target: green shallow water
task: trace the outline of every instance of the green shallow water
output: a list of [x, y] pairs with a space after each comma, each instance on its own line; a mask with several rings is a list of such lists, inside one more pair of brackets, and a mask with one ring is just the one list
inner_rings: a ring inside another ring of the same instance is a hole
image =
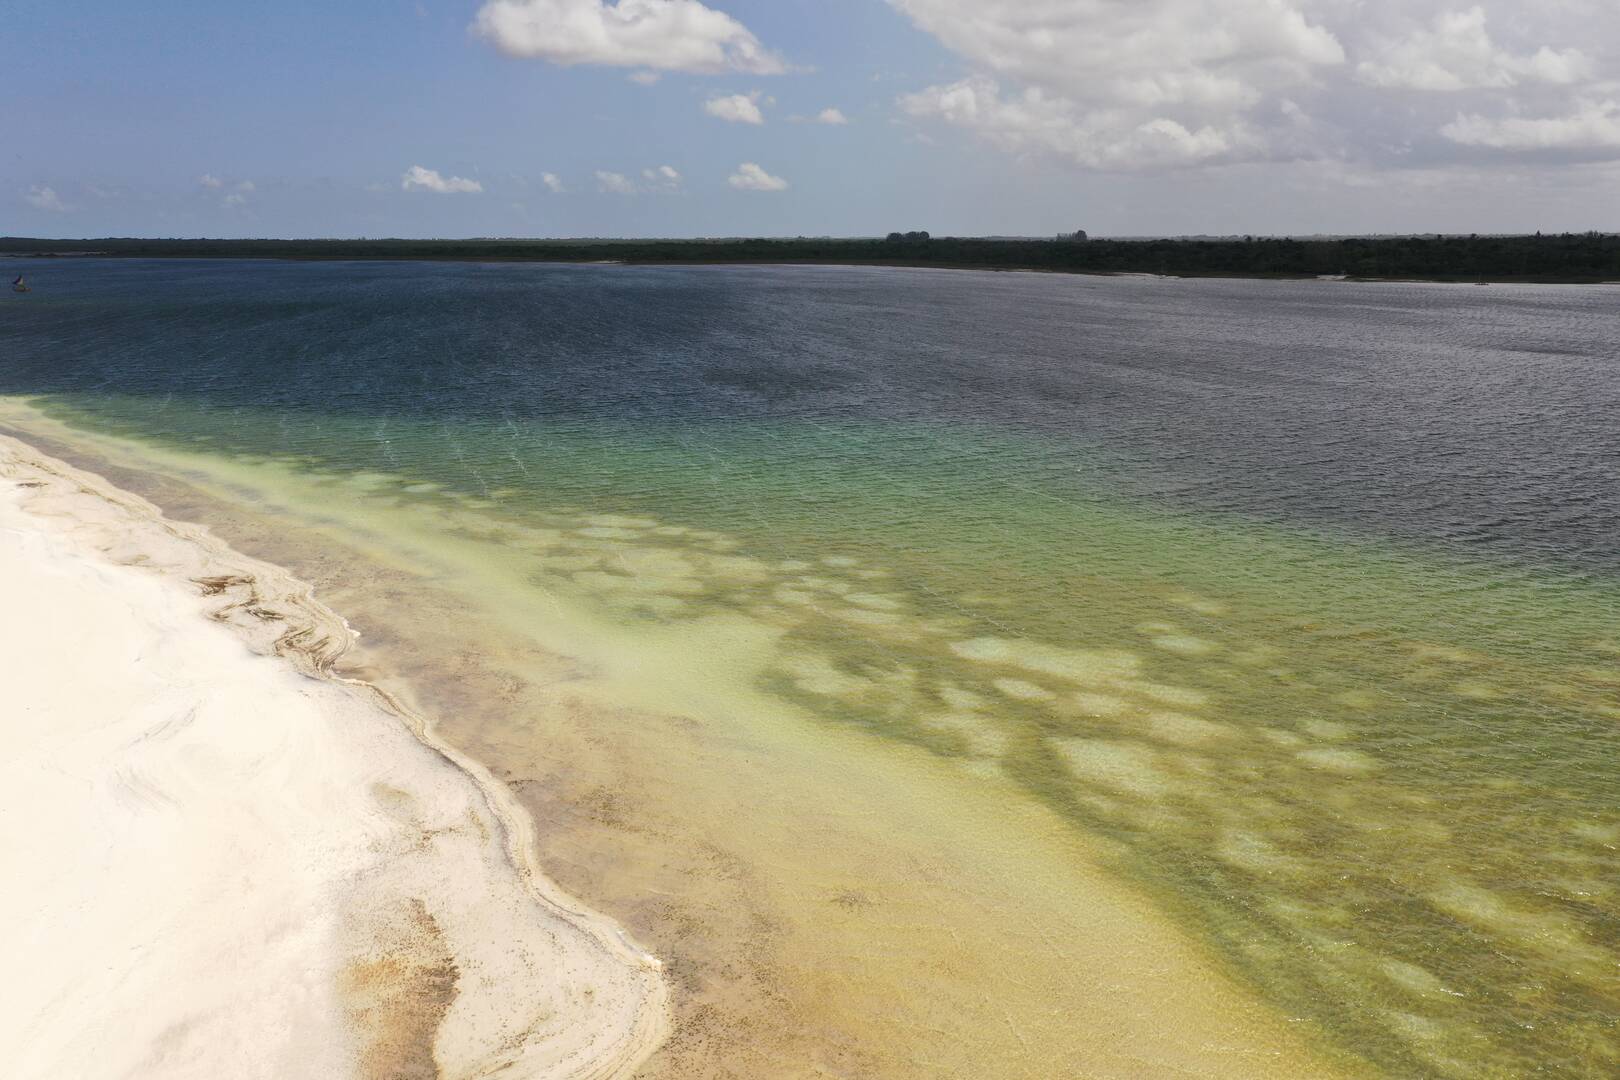
[[1113, 461], [1063, 454], [1029, 431], [902, 422], [383, 421], [301, 411], [205, 408], [151, 397], [74, 395], [36, 401], [54, 419], [209, 461], [242, 498], [338, 527], [400, 513], [463, 550], [484, 550], [506, 604], [544, 609], [556, 597], [667, 650], [672, 631], [721, 616], [757, 631], [738, 652], [731, 676], [829, 725], [863, 732], [1000, 780], [1091, 834], [1117, 841], [1119, 865], [1289, 1014], [1308, 1017], [1391, 1075], [1601, 1077], [1620, 1069], [1620, 588], [1610, 577], [1460, 556], [1453, 550], [1145, 504], [1110, 485]]

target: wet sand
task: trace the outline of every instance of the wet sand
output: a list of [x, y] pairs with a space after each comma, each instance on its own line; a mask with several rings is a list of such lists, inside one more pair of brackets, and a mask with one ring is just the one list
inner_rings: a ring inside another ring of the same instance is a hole
[[538, 820], [543, 865], [565, 888], [607, 911], [667, 961], [675, 1017], [671, 1036], [638, 1076], [866, 1076], [1323, 1077], [1363, 1073], [1357, 1062], [1326, 1049], [1318, 1031], [1262, 1002], [1151, 900], [1105, 867], [1118, 854], [1034, 805], [1009, 816], [1009, 800], [984, 776], [814, 723], [704, 664], [705, 635], [718, 642], [738, 629], [716, 619], [650, 650], [556, 598], [542, 610], [529, 609], [483, 552], [420, 534], [407, 516], [360, 519], [328, 504], [315, 514], [288, 492], [249, 488], [244, 473], [211, 473], [205, 459], [152, 453], [12, 412], [93, 467], [157, 500], [177, 516], [206, 521], [239, 547], [290, 566], [357, 621], [365, 636], [340, 669], [378, 684], [438, 721], [447, 741], [489, 766]]
[[8, 960], [0, 991], [0, 1071], [12, 1078], [107, 1077], [606, 1077], [630, 1075], [666, 1034], [666, 992], [659, 962], [538, 873], [532, 821], [505, 788], [382, 690], [331, 672], [353, 640], [348, 626], [284, 571], [234, 552], [202, 529], [165, 520], [152, 505], [11, 439], [0, 438], [0, 655], [5, 658], [6, 763], [0, 767], [0, 951]]

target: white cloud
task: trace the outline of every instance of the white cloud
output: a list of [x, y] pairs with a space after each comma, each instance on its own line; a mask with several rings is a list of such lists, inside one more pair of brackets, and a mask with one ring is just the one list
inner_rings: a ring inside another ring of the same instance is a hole
[[560, 194], [565, 192], [565, 186], [557, 174], [550, 172], [541, 173], [541, 181], [548, 191], [555, 194]]
[[728, 122], [759, 125], [764, 123], [764, 118], [758, 104], [760, 97], [758, 91], [750, 94], [740, 94], [712, 97], [704, 103], [704, 110], [708, 115]]
[[224, 181], [217, 177], [209, 173], [205, 173], [199, 177], [198, 182], [203, 188], [216, 189], [223, 187]]
[[679, 187], [682, 179], [681, 174], [668, 164], [643, 170], [643, 177], [651, 189], [660, 190], [673, 190]]
[[672, 166], [666, 164], [642, 169], [640, 173], [640, 184], [628, 174], [600, 169], [595, 174], [598, 191], [605, 193], [629, 196], [645, 193], [661, 193], [678, 191], [683, 181], [682, 174]]
[[1459, 144], [1511, 151], [1553, 150], [1558, 151], [1587, 151], [1620, 150], [1620, 105], [1611, 100], [1599, 103], [1588, 103], [1568, 115], [1543, 118], [1512, 117], [1492, 119], [1477, 114], [1460, 115], [1441, 130], [1445, 137]]
[[1383, 43], [1375, 58], [1362, 61], [1355, 70], [1362, 81], [1378, 87], [1450, 92], [1481, 88], [1508, 88], [1528, 79], [1567, 86], [1585, 77], [1591, 71], [1591, 60], [1576, 49], [1555, 50], [1546, 44], [1530, 54], [1517, 55], [1496, 45], [1487, 31], [1487, 13], [1478, 5], [1465, 11], [1445, 11], [1436, 15], [1429, 26], [1420, 27], [1401, 39]]
[[[1038, 149], [1061, 154], [1089, 167], [1127, 168], [1193, 163], [1263, 155], [1263, 141], [1254, 136], [1252, 114], [1269, 95], [1311, 83], [1321, 71], [1343, 64], [1346, 52], [1335, 34], [1306, 14], [1301, 0], [1134, 0], [890, 0], [978, 70], [972, 77], [903, 97], [901, 106], [914, 116], [932, 116], [970, 128], [1011, 150]], [[1004, 79], [1020, 87], [1003, 97], [1000, 86]]]
[[764, 192], [773, 192], [785, 190], [790, 186], [785, 179], [770, 174], [757, 164], [748, 162], [740, 165], [735, 173], [729, 177], [728, 182], [731, 187], [741, 190]]
[[828, 107], [813, 115], [793, 115], [788, 117], [789, 121], [797, 124], [846, 125], [851, 122], [841, 109], [834, 107]]
[[986, 71], [1077, 100], [1149, 109], [1180, 104], [1220, 109], [1251, 105], [1266, 88], [1308, 80], [1316, 69], [1343, 63], [1344, 49], [1332, 31], [1305, 16], [1300, 0], [1138, 0], [1129, 4], [1110, 0], [891, 0], [917, 24]]
[[69, 208], [61, 199], [56, 191], [51, 186], [33, 185], [24, 196], [25, 201], [37, 209], [54, 212], [66, 212]]
[[662, 76], [660, 72], [643, 70], [635, 72], [628, 76], [629, 81], [638, 85], [647, 86], [655, 85], [661, 80]]
[[636, 193], [636, 186], [628, 177], [621, 173], [602, 170], [598, 170], [595, 174], [599, 190], [606, 193], [629, 195]]
[[1590, 157], [1608, 146], [1602, 103], [1620, 96], [1620, 50], [1606, 44], [1620, 39], [1620, 5], [1608, 0], [1578, 0], [1534, 6], [1522, 0], [1065, 0], [888, 0], [958, 56], [965, 71], [899, 98], [901, 111], [913, 118], [961, 128], [1013, 154], [1052, 157], [1097, 170], [1156, 169], [1296, 160], [1425, 168], [1478, 157], [1466, 148], [1521, 144]]
[[256, 185], [250, 180], [242, 180], [236, 186], [238, 191], [243, 192], [250, 193], [256, 190]]
[[484, 190], [480, 181], [452, 176], [447, 178], [436, 170], [425, 168], [419, 165], [414, 165], [402, 175], [401, 188], [406, 191], [423, 191], [440, 194], [473, 193], [480, 193]]
[[1207, 124], [1193, 130], [1176, 120], [1161, 116], [1142, 119], [1117, 111], [1086, 113], [1066, 99], [1050, 97], [1035, 87], [1008, 97], [994, 80], [980, 76], [949, 85], [933, 87], [901, 98], [901, 108], [915, 117], [934, 117], [978, 134], [1013, 152], [1046, 151], [1088, 167], [1116, 169], [1186, 166], [1234, 157], [1254, 147], [1258, 139], [1240, 119], [1230, 119], [1223, 130]]
[[244, 195], [237, 193], [232, 193], [225, 196], [222, 201], [222, 205], [228, 208], [239, 207], [245, 205], [247, 201]]
[[471, 30], [510, 56], [541, 59], [564, 66], [583, 64], [635, 67], [656, 71], [782, 73], [786, 66], [739, 21], [696, 0], [487, 0], [478, 12]]

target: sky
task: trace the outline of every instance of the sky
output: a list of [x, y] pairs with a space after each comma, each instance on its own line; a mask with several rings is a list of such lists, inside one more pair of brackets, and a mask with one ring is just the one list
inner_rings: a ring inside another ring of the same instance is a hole
[[939, 235], [1210, 235], [1620, 230], [1620, 3], [1615, 0], [510, 0], [292, 0], [252, 5], [219, 0], [84, 0], [67, 4], [0, 0], [0, 65], [8, 87], [0, 115], [0, 234], [44, 236], [205, 236], [334, 237], [870, 235], [925, 228]]

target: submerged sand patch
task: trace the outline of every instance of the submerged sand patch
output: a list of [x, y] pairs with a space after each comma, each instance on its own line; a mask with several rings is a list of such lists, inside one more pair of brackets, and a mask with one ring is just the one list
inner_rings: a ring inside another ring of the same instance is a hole
[[155, 507], [8, 438], [0, 438], [0, 656], [5, 660], [7, 760], [1, 766], [0, 951], [8, 960], [0, 997], [0, 1071], [10, 1078], [179, 1077], [604, 1077], [629, 1075], [658, 1045], [666, 1026], [664, 985], [657, 961], [631, 944], [617, 926], [563, 894], [537, 871], [531, 819], [487, 772], [438, 740], [427, 723], [375, 687], [330, 675], [353, 638], [347, 626], [284, 571], [233, 552], [203, 530], [165, 520]]
[[[229, 463], [55, 428], [29, 429], [31, 439], [228, 536], [237, 547], [291, 567], [361, 621], [367, 635], [341, 667], [441, 720], [446, 739], [488, 765], [546, 826], [538, 837], [549, 873], [618, 918], [667, 960], [674, 1015], [672, 1035], [637, 1074], [638, 1078], [872, 1076], [1322, 1077], [1360, 1073], [1354, 1062], [1319, 1045], [1313, 1026], [1265, 1006], [1151, 901], [1101, 865], [1119, 856], [1108, 842], [1078, 839], [1067, 821], [1019, 797], [995, 761], [939, 758], [821, 722], [820, 715], [786, 703], [753, 676], [835, 676], [830, 709], [863, 709], [884, 724], [894, 708], [983, 712], [988, 731], [1016, 733], [1007, 710], [1022, 707], [983, 681], [999, 675], [1053, 677], [1014, 662], [940, 673], [789, 639], [778, 625], [732, 609], [665, 625], [612, 618], [551, 578], [537, 579], [528, 546], [487, 544], [436, 509], [368, 499], [335, 509], [295, 476], [240, 473]], [[978, 746], [998, 758], [1046, 752], [1026, 738]], [[960, 618], [936, 618], [940, 650], [972, 636]], [[1121, 811], [1165, 814], [1166, 800], [1115, 799]], [[1178, 782], [1188, 756], [1160, 753]], [[930, 730], [930, 740], [956, 743], [964, 733]], [[1135, 681], [1121, 670], [1098, 682]]]

